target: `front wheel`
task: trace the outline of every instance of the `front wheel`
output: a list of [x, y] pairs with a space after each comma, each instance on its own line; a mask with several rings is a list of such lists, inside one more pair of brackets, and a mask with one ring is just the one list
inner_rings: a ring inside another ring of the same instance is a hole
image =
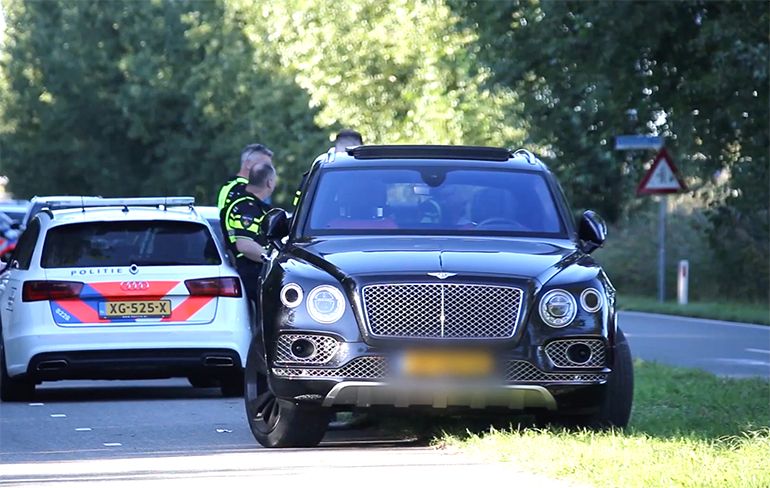
[[330, 411], [319, 406], [298, 404], [287, 400], [277, 398], [268, 387], [266, 376], [258, 372], [255, 366], [252, 351], [250, 350], [245, 373], [245, 389], [244, 396], [247, 419], [254, 438], [264, 447], [273, 448], [296, 447], [316, 447], [324, 437], [330, 418]]
[[633, 373], [633, 364], [629, 344], [622, 331], [618, 327], [612, 372], [608, 379], [604, 396], [597, 412], [591, 415], [579, 418], [578, 424], [585, 427], [596, 429], [601, 429], [613, 427], [624, 428], [629, 424], [632, 406], [634, 382]]

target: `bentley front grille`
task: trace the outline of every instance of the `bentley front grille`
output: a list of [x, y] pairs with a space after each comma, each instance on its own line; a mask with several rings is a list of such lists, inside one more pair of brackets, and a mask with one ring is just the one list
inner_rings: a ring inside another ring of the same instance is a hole
[[363, 300], [369, 331], [372, 336], [387, 338], [505, 339], [513, 336], [518, 322], [523, 298], [523, 290], [513, 287], [489, 285], [442, 283], [424, 284], [380, 284], [365, 286], [363, 290]]

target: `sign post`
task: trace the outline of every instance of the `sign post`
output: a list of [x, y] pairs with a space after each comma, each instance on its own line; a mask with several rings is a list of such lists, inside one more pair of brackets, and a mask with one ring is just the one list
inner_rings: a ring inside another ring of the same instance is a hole
[[637, 187], [637, 195], [660, 194], [659, 220], [658, 231], [659, 236], [658, 253], [658, 302], [665, 302], [665, 248], [667, 205], [667, 194], [676, 193], [686, 190], [686, 186], [682, 180], [677, 169], [665, 148], [661, 148], [654, 160], [652, 165]]

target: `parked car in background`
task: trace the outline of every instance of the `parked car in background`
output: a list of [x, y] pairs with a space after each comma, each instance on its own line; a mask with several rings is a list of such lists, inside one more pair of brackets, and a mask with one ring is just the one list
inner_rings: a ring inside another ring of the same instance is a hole
[[26, 400], [32, 397], [38, 382], [74, 379], [124, 379], [186, 377], [194, 384], [217, 381], [225, 395], [241, 394], [243, 369], [251, 334], [248, 305], [238, 273], [225, 259], [224, 250], [189, 197], [96, 199], [73, 202], [50, 202], [30, 220], [5, 270], [0, 275], [0, 398], [4, 401]]
[[312, 164], [292, 223], [281, 209], [270, 210], [262, 225], [275, 249], [264, 270], [257, 330], [260, 340], [254, 340], [247, 359], [245, 400], [247, 419], [256, 440], [265, 447], [315, 446], [323, 438], [331, 413], [354, 409], [358, 411], [428, 409], [434, 412], [486, 414], [496, 417], [526, 413], [551, 421], [596, 428], [627, 425], [632, 407], [633, 377], [630, 349], [615, 316], [615, 290], [606, 274], [590, 254], [605, 242], [606, 228], [600, 217], [588, 210], [576, 223], [560, 186], [546, 165], [528, 151], [465, 146], [360, 146], [341, 153], [330, 151]]
[[15, 222], [20, 225], [21, 225], [29, 207], [30, 202], [26, 200], [0, 200], [0, 212], [3, 212]]
[[14, 250], [20, 234], [19, 224], [6, 214], [4, 212], [0, 212], [0, 261], [5, 262], [10, 254]]

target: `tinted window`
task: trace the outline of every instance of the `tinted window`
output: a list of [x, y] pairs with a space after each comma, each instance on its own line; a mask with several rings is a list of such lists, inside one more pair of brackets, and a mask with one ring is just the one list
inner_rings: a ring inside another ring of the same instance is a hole
[[165, 265], [215, 265], [221, 263], [215, 244], [207, 227], [196, 223], [154, 221], [133, 221], [131, 222], [93, 222], [66, 225], [52, 228], [47, 234], [43, 251], [42, 266], [46, 268], [110, 266], [127, 266], [134, 264], [142, 266]]
[[29, 269], [33, 252], [40, 232], [40, 223], [38, 219], [33, 219], [26, 230], [22, 234], [14, 251], [12, 259], [18, 261], [18, 269]]
[[541, 174], [534, 172], [464, 168], [425, 167], [412, 169], [386, 168], [329, 170], [321, 176], [310, 211], [309, 226], [311, 233], [325, 233], [355, 231], [405, 232], [490, 234], [509, 233], [556, 236], [564, 234], [564, 229], [547, 182]]

